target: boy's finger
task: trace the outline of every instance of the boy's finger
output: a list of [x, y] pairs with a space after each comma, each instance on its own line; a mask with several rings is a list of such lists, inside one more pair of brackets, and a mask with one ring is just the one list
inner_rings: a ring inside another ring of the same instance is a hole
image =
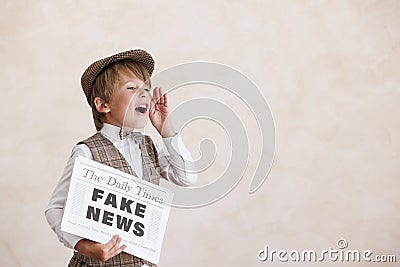
[[156, 106], [155, 108], [156, 104], [153, 98], [150, 102], [150, 106], [149, 113], [151, 114], [155, 112], [156, 108]]
[[167, 106], [168, 105], [167, 94], [168, 93], [164, 93], [163, 97], [164, 105]]
[[160, 103], [161, 94], [160, 93], [160, 89], [158, 86], [157, 91], [157, 97], [156, 102], [159, 103]]
[[111, 255], [115, 253], [115, 252], [119, 250], [121, 241], [123, 240], [119, 237], [116, 244], [115, 245], [110, 251], [110, 253]]
[[122, 238], [118, 237], [117, 241], [113, 247], [109, 250], [109, 253], [112, 254], [116, 251], [118, 251], [120, 248], [120, 244], [122, 240]]
[[159, 91], [157, 86], [154, 90], [153, 99], [156, 104], [159, 100]]
[[164, 104], [164, 97], [165, 95], [163, 93], [162, 88], [160, 88], [160, 103], [163, 104]]
[[162, 93], [161, 88], [158, 88], [158, 101], [161, 105], [162, 103]]
[[126, 247], [126, 245], [124, 245], [120, 247], [111, 254], [110, 257], [111, 258], [117, 255], [123, 251]]
[[126, 245], [119, 247], [119, 245], [122, 239], [119, 237], [117, 237], [116, 241], [114, 245], [114, 246], [107, 250], [106, 251], [106, 260], [107, 260], [117, 255], [123, 251], [126, 247]]
[[152, 92], [152, 100], [155, 100], [156, 99], [156, 95], [157, 87], [155, 87]]
[[104, 248], [105, 250], [109, 250], [114, 247], [118, 240], [118, 235], [115, 235], [110, 241], [104, 244]]

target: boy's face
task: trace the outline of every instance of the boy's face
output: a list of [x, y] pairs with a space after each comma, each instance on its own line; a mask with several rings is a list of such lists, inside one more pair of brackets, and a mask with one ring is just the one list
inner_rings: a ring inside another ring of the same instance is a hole
[[120, 73], [118, 80], [110, 101], [108, 104], [109, 111], [106, 115], [104, 122], [129, 129], [136, 129], [143, 128], [146, 124], [149, 116], [150, 102], [151, 100], [150, 87], [132, 73]]

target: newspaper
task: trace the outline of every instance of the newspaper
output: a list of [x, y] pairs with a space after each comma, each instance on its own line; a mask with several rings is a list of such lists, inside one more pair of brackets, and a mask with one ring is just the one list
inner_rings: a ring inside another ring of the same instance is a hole
[[92, 160], [79, 156], [75, 161], [67, 200], [61, 225], [61, 230], [91, 240], [102, 243], [108, 242], [117, 233], [122, 239], [121, 245], [128, 245], [124, 251], [158, 265], [164, 235], [166, 227], [173, 196], [173, 192], [169, 190], [148, 182], [136, 178], [128, 174]]

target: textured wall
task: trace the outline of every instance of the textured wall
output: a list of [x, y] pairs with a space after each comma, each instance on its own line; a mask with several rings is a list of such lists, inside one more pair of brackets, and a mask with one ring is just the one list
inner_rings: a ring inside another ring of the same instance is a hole
[[[337, 238], [346, 238], [351, 249], [369, 249], [378, 254], [394, 254], [400, 251], [399, 216], [400, 156], [400, 1], [100, 1], [2, 1], [0, 13], [0, 39], [2, 99], [0, 110], [2, 117], [0, 154], [1, 162], [0, 191], [1, 222], [0, 233], [0, 266], [65, 266], [72, 252], [61, 245], [46, 223], [43, 212], [52, 191], [74, 144], [93, 133], [90, 111], [81, 92], [79, 80], [82, 72], [93, 60], [117, 52], [136, 47], [148, 49], [157, 58], [156, 72], [178, 63], [196, 60], [214, 61], [230, 65], [246, 74], [258, 85], [269, 102], [275, 118], [277, 134], [276, 158], [267, 181], [256, 194], [249, 195], [246, 190], [256, 167], [256, 160], [253, 156], [242, 182], [229, 195], [213, 205], [193, 210], [174, 209], [171, 213], [160, 262], [160, 266], [260, 266], [265, 265], [306, 266], [310, 263], [262, 263], [257, 260], [257, 251], [267, 245], [272, 249], [311, 249], [320, 250], [335, 247]], [[199, 156], [197, 148], [200, 138], [213, 136], [203, 126], [211, 122], [195, 122], [183, 136], [194, 155]], [[219, 91], [199, 88], [171, 96], [172, 105], [191, 97], [213, 94], [233, 107], [237, 100]], [[226, 158], [221, 148], [215, 166], [200, 175], [200, 184], [212, 181], [223, 168]], [[220, 128], [210, 125], [221, 142], [221, 147], [225, 146]], [[258, 139], [253, 127], [249, 127], [249, 134]], [[361, 264], [349, 263], [345, 266], [361, 266]], [[251, 116], [243, 111], [244, 118]]]

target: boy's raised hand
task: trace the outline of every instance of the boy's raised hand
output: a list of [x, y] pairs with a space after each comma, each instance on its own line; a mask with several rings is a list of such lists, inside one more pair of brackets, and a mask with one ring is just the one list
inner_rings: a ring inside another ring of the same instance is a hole
[[153, 97], [151, 103], [149, 115], [151, 122], [163, 138], [174, 136], [176, 133], [171, 123], [168, 118], [169, 112], [167, 95], [163, 93], [162, 89], [160, 87], [156, 87], [153, 91]]
[[101, 261], [105, 261], [117, 255], [123, 251], [126, 247], [126, 245], [120, 246], [121, 238], [115, 235], [109, 242], [103, 244], [86, 239], [82, 239], [75, 245], [75, 249], [80, 253], [84, 255]]

